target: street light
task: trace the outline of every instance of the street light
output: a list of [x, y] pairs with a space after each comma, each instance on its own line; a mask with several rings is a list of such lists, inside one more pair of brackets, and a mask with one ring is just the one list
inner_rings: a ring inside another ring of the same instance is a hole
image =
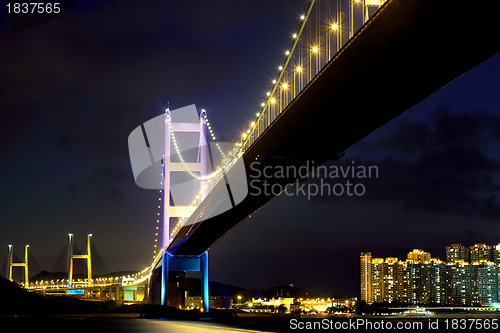
[[283, 83], [282, 86], [282, 94], [280, 94], [280, 102], [279, 109], [281, 113], [282, 107], [282, 103], [284, 108], [285, 107], [287, 102], [287, 93], [288, 85], [287, 83]]
[[328, 59], [331, 59], [331, 51], [332, 45], [331, 38], [331, 34], [334, 34], [335, 36], [335, 45], [338, 52], [339, 47], [338, 42], [338, 35], [337, 30], [339, 29], [339, 25], [335, 22], [333, 22], [330, 27], [332, 32], [329, 37], [327, 41], [328, 41]]
[[[354, 7], [355, 3], [357, 4], [361, 1], [359, 0], [355, 0], [350, 2], [350, 25], [349, 38], [352, 38], [354, 33]], [[363, 9], [362, 12], [363, 14]], [[363, 20], [364, 22], [364, 17]]]
[[[293, 95], [295, 98], [296, 94], [296, 74], [301, 72], [302, 70], [303, 69], [299, 66], [297, 66], [293, 74]], [[299, 87], [300, 85], [300, 76], [299, 78]]]
[[316, 54], [316, 72], [320, 71], [319, 70], [319, 63], [318, 59], [319, 51], [319, 47], [317, 46], [313, 46], [311, 50], [311, 53], [309, 57], [310, 58], [309, 67], [309, 82], [312, 78], [312, 55], [313, 53]]

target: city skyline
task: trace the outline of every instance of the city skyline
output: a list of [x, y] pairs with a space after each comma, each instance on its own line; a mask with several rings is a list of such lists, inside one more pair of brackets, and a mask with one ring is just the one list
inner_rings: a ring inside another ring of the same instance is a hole
[[477, 243], [468, 247], [456, 243], [446, 246], [446, 261], [431, 256], [431, 253], [420, 249], [414, 249], [407, 254], [406, 260], [401, 260], [397, 257], [373, 258], [371, 252], [362, 252], [360, 258], [360, 280], [361, 300], [369, 303], [378, 302], [384, 302], [402, 304], [427, 305], [431, 304], [446, 305], [475, 305], [490, 306], [497, 303], [500, 299], [500, 243], [491, 247], [483, 243]]

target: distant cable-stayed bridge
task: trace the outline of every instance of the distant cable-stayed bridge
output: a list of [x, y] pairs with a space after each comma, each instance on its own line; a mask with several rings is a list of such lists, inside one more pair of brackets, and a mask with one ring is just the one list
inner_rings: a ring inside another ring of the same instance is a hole
[[[297, 28], [289, 35], [289, 48], [283, 51], [283, 61], [276, 66], [276, 76], [269, 83], [269, 88], [244, 132], [228, 147], [218, 142], [204, 110], [196, 120], [176, 119], [176, 110], [169, 111], [137, 128], [129, 138], [132, 166], [139, 186], [158, 189], [160, 194], [152, 264], [124, 282], [127, 286], [148, 285], [146, 302], [182, 307], [184, 294], [180, 281], [182, 275], [174, 272], [202, 271], [204, 310], [208, 310], [208, 250], [234, 227], [276, 196], [272, 193], [248, 194], [249, 179], [263, 180], [262, 170], [267, 167], [301, 167], [310, 162], [319, 165], [340, 157], [347, 148], [450, 82], [495, 54], [500, 50], [495, 10], [472, 8], [470, 1], [394, 0], [384, 1], [370, 0], [311, 0], [305, 10], [297, 19]], [[191, 188], [188, 199], [182, 205], [172, 195], [176, 182], [174, 173], [183, 173]], [[109, 277], [105, 280], [93, 281], [89, 274], [87, 288], [100, 283], [104, 286], [116, 285], [117, 277]], [[291, 177], [270, 180], [284, 190], [297, 180]], [[156, 177], [157, 185], [150, 184], [139, 174], [150, 167]], [[197, 133], [195, 143], [186, 149], [184, 132]], [[496, 8], [495, 2], [485, 1], [480, 6]], [[145, 160], [133, 161], [138, 153]], [[457, 21], [465, 17], [465, 28]], [[159, 128], [163, 136], [157, 136]]]

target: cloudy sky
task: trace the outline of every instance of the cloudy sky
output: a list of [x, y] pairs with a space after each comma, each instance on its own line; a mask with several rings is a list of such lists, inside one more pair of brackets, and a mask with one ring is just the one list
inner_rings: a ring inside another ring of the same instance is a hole
[[[20, 257], [22, 245], [29, 243], [34, 257], [43, 269], [50, 269], [66, 243], [68, 232], [75, 233], [78, 244], [83, 245], [86, 233], [91, 233], [109, 271], [142, 269], [151, 262], [158, 192], [140, 189], [134, 183], [128, 155], [127, 140], [129, 133], [141, 123], [161, 113], [169, 100], [171, 109], [193, 104], [206, 109], [218, 138], [230, 141], [237, 137], [253, 117], [266, 91], [307, 2], [303, 0], [234, 2], [174, 1], [79, 1], [74, 8], [56, 19], [29, 29], [14, 32], [4, 11], [0, 9], [0, 169], [1, 175], [0, 250], [12, 243]], [[290, 283], [317, 292], [355, 296], [359, 293], [359, 252], [370, 251], [376, 256], [403, 256], [413, 248], [422, 248], [439, 257], [444, 257], [444, 247], [450, 243], [472, 244], [476, 242], [500, 243], [500, 154], [500, 59], [497, 55], [455, 81], [349, 149], [341, 162], [379, 166], [379, 178], [364, 181], [367, 191], [363, 198], [280, 196], [239, 226], [213, 248], [210, 253], [211, 279], [250, 288]]]

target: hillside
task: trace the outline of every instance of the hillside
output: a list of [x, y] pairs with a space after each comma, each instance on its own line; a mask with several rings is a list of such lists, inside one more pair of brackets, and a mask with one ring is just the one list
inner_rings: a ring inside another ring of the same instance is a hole
[[[0, 314], [55, 314], [111, 312], [122, 312], [121, 306], [113, 302], [93, 302], [83, 301], [72, 297], [62, 296], [46, 296], [37, 294], [33, 292], [29, 292], [21, 288], [15, 283], [11, 282], [0, 276]], [[128, 312], [132, 308], [127, 308]]]

